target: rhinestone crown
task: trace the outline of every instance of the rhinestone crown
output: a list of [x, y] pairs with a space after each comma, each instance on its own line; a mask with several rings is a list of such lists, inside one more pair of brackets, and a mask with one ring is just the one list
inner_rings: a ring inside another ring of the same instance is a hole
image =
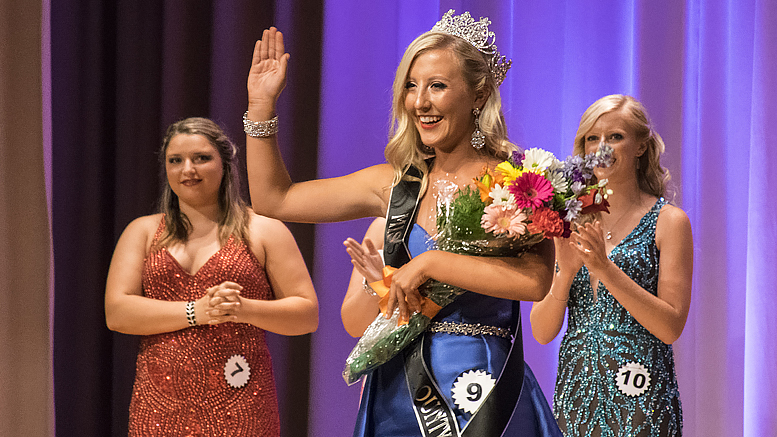
[[454, 9], [449, 9], [433, 27], [431, 31], [441, 32], [458, 37], [463, 39], [471, 44], [488, 58], [489, 68], [495, 80], [497, 87], [503, 82], [507, 72], [511, 66], [512, 62], [498, 52], [495, 42], [495, 32], [489, 31], [488, 27], [491, 22], [488, 18], [481, 17], [479, 21], [476, 21], [471, 17], [469, 12], [465, 12], [458, 16], [454, 16]]

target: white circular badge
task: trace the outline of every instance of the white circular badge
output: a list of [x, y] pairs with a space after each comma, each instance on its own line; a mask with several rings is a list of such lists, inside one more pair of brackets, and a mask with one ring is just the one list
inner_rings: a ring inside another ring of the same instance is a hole
[[651, 381], [651, 375], [641, 363], [630, 362], [620, 367], [616, 377], [616, 383], [620, 391], [627, 396], [638, 396], [644, 393], [650, 387]]
[[243, 387], [248, 381], [250, 377], [250, 368], [246, 359], [241, 355], [234, 355], [225, 363], [224, 374], [226, 380], [229, 385], [235, 388]]
[[474, 414], [493, 388], [496, 382], [489, 372], [482, 370], [470, 370], [460, 375], [453, 384], [452, 393], [452, 397], [458, 408], [468, 413]]

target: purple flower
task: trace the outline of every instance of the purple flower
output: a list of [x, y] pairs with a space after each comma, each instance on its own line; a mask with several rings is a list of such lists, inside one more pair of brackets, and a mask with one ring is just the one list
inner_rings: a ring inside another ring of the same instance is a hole
[[515, 167], [519, 167], [523, 161], [525, 157], [525, 153], [523, 151], [517, 150], [512, 152], [511, 158], [510, 158], [512, 163]]

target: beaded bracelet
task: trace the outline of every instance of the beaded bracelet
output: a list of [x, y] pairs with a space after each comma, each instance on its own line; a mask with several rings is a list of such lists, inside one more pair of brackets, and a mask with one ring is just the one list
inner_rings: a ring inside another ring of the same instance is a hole
[[374, 290], [369, 284], [366, 279], [367, 278], [363, 278], [363, 283], [362, 283], [364, 292], [372, 296], [377, 296], [377, 292], [374, 291]]
[[246, 111], [243, 116], [244, 131], [248, 135], [255, 138], [266, 138], [274, 135], [278, 133], [278, 115], [267, 121], [257, 122], [247, 119], [248, 111]]
[[186, 315], [189, 326], [194, 326], [197, 324], [196, 322], [194, 306], [195, 306], [195, 302], [194, 301], [190, 301], [186, 303]]

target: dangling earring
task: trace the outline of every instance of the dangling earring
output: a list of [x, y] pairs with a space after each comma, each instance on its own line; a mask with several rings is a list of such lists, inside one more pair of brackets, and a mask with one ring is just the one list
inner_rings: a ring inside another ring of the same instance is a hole
[[421, 144], [421, 146], [422, 152], [429, 155], [434, 154], [434, 148], [424, 144]]
[[471, 140], [472, 147], [478, 150], [482, 149], [485, 144], [485, 135], [481, 131], [479, 125], [479, 116], [481, 112], [479, 108], [473, 108], [475, 130], [473, 132]]

